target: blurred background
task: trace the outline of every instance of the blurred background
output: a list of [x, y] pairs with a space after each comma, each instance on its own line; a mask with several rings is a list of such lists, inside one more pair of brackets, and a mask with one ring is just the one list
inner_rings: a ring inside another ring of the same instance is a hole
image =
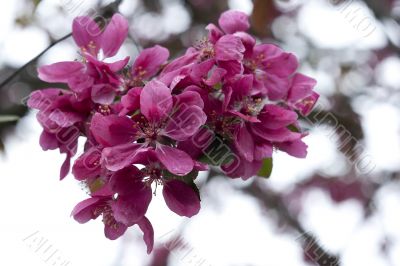
[[[390, 0], [166, 0], [85, 1], [80, 0], [14, 0], [1, 2], [0, 31], [0, 83], [18, 71], [8, 83], [0, 85], [0, 178], [1, 182], [0, 265], [15, 265], [184, 266], [305, 266], [309, 265], [374, 266], [400, 266], [400, 1]], [[200, 214], [190, 219], [176, 216], [167, 209], [160, 193], [152, 202], [148, 215], [155, 229], [156, 249], [150, 257], [146, 255], [141, 233], [133, 226], [123, 238], [111, 242], [103, 236], [103, 226], [100, 220], [79, 225], [69, 215], [75, 204], [86, 197], [83, 187], [70, 176], [60, 183], [58, 175], [63, 158], [57, 151], [43, 152], [38, 144], [40, 129], [33, 111], [28, 111], [24, 103], [30, 92], [48, 86], [36, 78], [36, 66], [74, 59], [78, 54], [71, 38], [58, 41], [70, 32], [73, 18], [79, 15], [110, 15], [117, 10], [130, 19], [130, 37], [118, 56], [130, 55], [134, 59], [140, 48], [158, 44], [168, 47], [174, 56], [183, 53], [184, 48], [204, 36], [206, 24], [216, 23], [220, 13], [228, 9], [241, 10], [251, 16], [252, 32], [260, 41], [278, 44], [300, 57], [302, 72], [318, 80], [317, 92], [322, 96], [312, 115], [301, 120], [310, 133], [305, 139], [310, 148], [307, 159], [294, 159], [282, 153], [275, 153], [273, 173], [270, 179], [230, 180], [213, 171], [201, 175], [198, 180], [202, 194], [202, 208]], [[53, 46], [36, 60], [30, 61], [49, 46]]]

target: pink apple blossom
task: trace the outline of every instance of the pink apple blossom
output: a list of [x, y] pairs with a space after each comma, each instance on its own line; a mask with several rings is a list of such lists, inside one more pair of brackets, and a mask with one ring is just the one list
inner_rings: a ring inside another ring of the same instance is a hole
[[[120, 60], [114, 60], [128, 34], [128, 22], [121, 14], [115, 14], [102, 29], [90, 16], [78, 17], [73, 21], [72, 34], [81, 57], [74, 61], [65, 61], [39, 67], [39, 79], [52, 83], [63, 83], [68, 89], [50, 88], [37, 91], [31, 94], [27, 106], [38, 110], [37, 118], [43, 129], [39, 143], [45, 151], [57, 149], [66, 156], [60, 175], [63, 179], [68, 173], [73, 159], [72, 175], [86, 186], [89, 197], [76, 205], [71, 214], [81, 224], [102, 216], [105, 237], [113, 240], [123, 235], [128, 228], [137, 225], [143, 233], [148, 253], [152, 251], [154, 243], [154, 233], [152, 225], [146, 216], [149, 205], [160, 189], [167, 207], [179, 216], [192, 217], [200, 211], [200, 193], [195, 183], [198, 172], [208, 170], [211, 165], [229, 177], [247, 179], [259, 175], [265, 176], [261, 170], [274, 156], [275, 152], [283, 151], [294, 157], [303, 158], [307, 156], [307, 146], [303, 139], [308, 134], [300, 126], [299, 119], [311, 112], [319, 96], [314, 90], [316, 80], [297, 72], [299, 63], [294, 54], [286, 52], [275, 44], [257, 43], [255, 37], [248, 33], [250, 26], [248, 16], [240, 11], [226, 11], [221, 15], [217, 25], [210, 24], [206, 27], [208, 35], [191, 46], [179, 57], [168, 61], [170, 53], [166, 48], [157, 45], [142, 50], [136, 58], [129, 64], [130, 57]], [[78, 138], [84, 140], [83, 152], [77, 155]]]

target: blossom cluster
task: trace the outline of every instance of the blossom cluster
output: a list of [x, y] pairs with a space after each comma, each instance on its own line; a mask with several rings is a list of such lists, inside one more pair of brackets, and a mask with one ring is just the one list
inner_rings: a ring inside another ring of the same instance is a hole
[[[169, 50], [158, 45], [142, 50], [133, 62], [128, 56], [122, 60], [113, 60], [127, 38], [129, 29], [127, 20], [121, 14], [115, 14], [106, 25], [101, 26], [91, 18], [84, 16], [75, 18], [72, 25], [74, 41], [79, 48], [80, 59], [42, 66], [37, 70], [42, 81], [64, 85], [32, 92], [28, 102], [29, 107], [38, 109], [37, 118], [43, 129], [39, 141], [44, 150], [58, 150], [67, 156], [60, 170], [61, 179], [67, 176], [71, 168], [75, 178], [83, 183], [88, 190], [89, 197], [76, 205], [71, 214], [80, 224], [101, 216], [105, 227], [105, 236], [110, 239], [118, 239], [130, 226], [137, 225], [143, 232], [148, 254], [152, 250], [154, 242], [154, 231], [146, 215], [149, 205], [158, 186], [162, 186], [162, 194], [169, 209], [181, 216], [191, 217], [200, 211], [200, 193], [194, 181], [200, 171], [206, 171], [211, 167], [218, 168], [229, 177], [247, 179], [253, 176], [264, 175], [270, 170], [273, 152], [279, 150], [296, 157], [306, 157], [307, 147], [302, 139], [306, 134], [299, 126], [299, 115], [308, 115], [318, 98], [318, 94], [313, 91], [316, 81], [311, 78], [297, 72], [298, 62], [295, 56], [272, 44], [258, 44], [255, 38], [247, 32], [250, 26], [247, 15], [238, 11], [226, 11], [219, 17], [218, 26], [211, 24], [207, 26], [208, 36], [193, 45], [181, 56], [169, 61]], [[84, 151], [71, 163], [71, 159], [77, 154], [79, 137], [84, 139]]]

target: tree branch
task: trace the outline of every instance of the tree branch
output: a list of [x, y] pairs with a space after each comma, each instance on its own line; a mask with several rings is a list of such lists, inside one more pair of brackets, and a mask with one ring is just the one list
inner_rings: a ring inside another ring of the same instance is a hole
[[0, 84], [0, 89], [10, 82], [12, 80], [28, 67], [30, 65], [35, 62], [44, 54], [54, 46], [59, 43], [65, 40], [71, 36], [73, 34], [71, 33], [70, 33], [53, 42], [45, 49], [36, 56], [22, 66], [13, 73], [6, 79]]
[[287, 225], [298, 232], [299, 236], [297, 240], [303, 247], [306, 256], [308, 260], [311, 260], [315, 263], [321, 266], [339, 266], [340, 264], [339, 257], [332, 254], [323, 248], [319, 243], [316, 237], [309, 232], [305, 230], [298, 220], [294, 217], [292, 215], [286, 205], [278, 194], [271, 190], [266, 190], [262, 188], [255, 182], [248, 187], [242, 189], [242, 191], [251, 196], [257, 199], [264, 207], [268, 209], [272, 209], [276, 210], [279, 215], [279, 218]]
[[[29, 66], [35, 62], [43, 55], [54, 46], [59, 43], [67, 39], [72, 36], [72, 33], [70, 33], [53, 42], [45, 49], [25, 64], [19, 68], [14, 72], [7, 78], [2, 82], [0, 84], [0, 89], [6, 85], [10, 82], [23, 71]], [[100, 12], [102, 16], [107, 18], [112, 16], [114, 13], [118, 12], [118, 9], [123, 0], [117, 0], [113, 2], [102, 8]]]

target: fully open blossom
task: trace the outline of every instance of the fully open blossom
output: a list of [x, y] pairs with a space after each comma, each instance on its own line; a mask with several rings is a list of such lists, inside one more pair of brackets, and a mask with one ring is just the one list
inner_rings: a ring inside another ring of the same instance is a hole
[[124, 211], [120, 216], [122, 221], [129, 224], [129, 221], [134, 221], [138, 219], [138, 214], [145, 214], [137, 210], [137, 208], [147, 208], [150, 202], [141, 196], [144, 192], [147, 195], [151, 195], [152, 191], [151, 185], [154, 183], [163, 186], [162, 193], [165, 200], [166, 204], [172, 211], [181, 216], [191, 217], [199, 212], [200, 208], [200, 199], [194, 190], [188, 184], [181, 180], [172, 178], [166, 175], [163, 169], [156, 160], [155, 153], [150, 151], [142, 160], [147, 164], [146, 168], [140, 170], [134, 166], [130, 166], [114, 173], [110, 181], [112, 189], [119, 195], [118, 198], [125, 197], [136, 203], [135, 205], [127, 206]]
[[[175, 97], [172, 96], [169, 88], [162, 83], [157, 81], [150, 81], [141, 91], [140, 96], [140, 113], [134, 115], [130, 118], [116, 115], [104, 116], [97, 114], [93, 118], [91, 127], [92, 133], [97, 141], [106, 148], [103, 151], [102, 155], [105, 162], [105, 167], [112, 171], [116, 171], [131, 165], [135, 163], [141, 154], [149, 150], [154, 150], [157, 158], [171, 173], [178, 175], [185, 175], [193, 170], [194, 163], [192, 158], [184, 152], [174, 147], [174, 142], [185, 140], [194, 134], [206, 121], [206, 116], [202, 110], [203, 102], [199, 95], [193, 92], [187, 92]], [[181, 98], [185, 100], [184, 105], [180, 103]], [[190, 106], [185, 103], [190, 101]]]
[[[123, 212], [123, 204], [118, 205], [118, 201], [114, 200], [111, 196], [95, 196], [82, 201], [76, 205], [71, 214], [74, 218], [74, 219], [80, 223], [85, 223], [92, 219], [97, 219], [101, 214], [104, 225], [104, 230], [105, 236], [111, 240], [115, 240], [125, 233], [128, 227], [128, 226], [121, 222], [117, 221], [114, 213]], [[154, 243], [154, 232], [150, 222], [146, 217], [142, 216], [136, 223], [142, 231], [144, 235], [143, 238], [147, 246], [147, 254], [152, 251]]]
[[90, 98], [94, 102], [100, 104], [111, 104], [114, 100], [119, 88], [122, 84], [121, 80], [117, 73], [123, 69], [128, 62], [129, 58], [111, 63], [104, 62], [103, 59], [115, 56], [128, 35], [128, 23], [126, 19], [119, 14], [115, 14], [102, 32], [94, 20], [86, 16], [75, 18], [73, 24], [73, 37], [80, 50], [82, 57], [82, 61], [72, 61], [60, 62], [49, 65], [43, 66], [38, 69], [40, 79], [47, 82], [56, 82], [67, 83], [72, 91], [77, 95], [78, 99], [85, 99]]

